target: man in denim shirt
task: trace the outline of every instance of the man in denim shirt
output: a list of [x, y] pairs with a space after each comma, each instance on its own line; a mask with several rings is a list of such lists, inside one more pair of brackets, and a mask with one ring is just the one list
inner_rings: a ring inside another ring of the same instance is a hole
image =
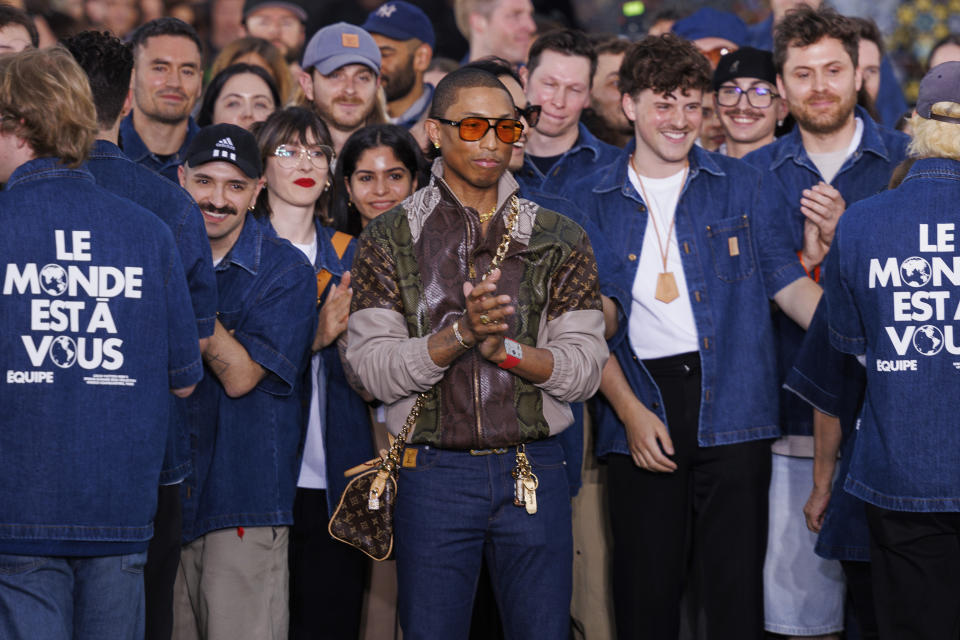
[[[797, 122], [793, 131], [775, 142], [747, 155], [744, 160], [764, 172], [764, 203], [787, 232], [806, 269], [814, 275], [828, 248], [837, 222], [846, 205], [884, 190], [895, 166], [904, 158], [907, 139], [903, 134], [878, 126], [855, 102], [862, 79], [858, 67], [859, 38], [857, 25], [830, 9], [816, 10], [803, 6], [789, 13], [777, 24], [774, 55], [779, 91]], [[837, 562], [820, 559], [813, 552], [815, 538], [798, 515], [812, 487], [812, 410], [803, 400], [786, 391], [781, 391], [781, 426], [785, 435], [774, 444], [770, 536], [765, 575], [767, 629], [772, 632], [811, 635], [839, 632], [843, 627], [843, 588], [841, 571]], [[775, 313], [779, 378], [782, 382], [794, 361], [803, 339], [803, 329], [781, 313]], [[806, 609], [795, 605], [800, 592], [831, 594]]]
[[177, 182], [177, 169], [183, 160], [183, 154], [198, 128], [190, 114], [201, 94], [202, 89], [201, 42], [193, 27], [173, 17], [163, 17], [151, 21], [139, 27], [131, 37], [135, 61], [133, 87], [134, 109], [122, 122], [120, 132], [120, 146], [130, 159], [155, 171], [172, 181]]
[[292, 517], [303, 421], [300, 392], [316, 327], [317, 284], [314, 269], [299, 250], [277, 237], [249, 213], [263, 184], [259, 150], [253, 135], [238, 126], [223, 124], [202, 128], [187, 150], [179, 180], [200, 205], [211, 247], [218, 287], [218, 316], [204, 356], [207, 374], [191, 403], [191, 417], [196, 419], [194, 469], [183, 485], [183, 547], [175, 592], [175, 638], [219, 638], [228, 637], [274, 638], [287, 636], [288, 530]]
[[768, 298], [772, 298], [801, 323], [808, 322], [820, 294], [756, 197], [760, 174], [741, 162], [693, 146], [700, 127], [702, 93], [711, 87], [709, 63], [692, 44], [668, 33], [636, 42], [625, 56], [620, 72], [623, 109], [636, 128], [634, 141], [616, 162], [583, 179], [573, 190], [583, 216], [595, 222], [603, 239], [595, 244], [601, 270], [601, 291], [618, 303], [620, 320], [603, 376], [597, 406], [597, 454], [607, 459], [613, 554], [613, 596], [619, 638], [677, 638], [681, 593], [695, 575], [708, 638], [762, 638], [763, 630], [761, 576], [765, 543], [769, 446], [765, 439], [778, 435], [775, 364]]
[[530, 104], [541, 105], [540, 119], [530, 131], [526, 143], [526, 155], [522, 168], [514, 172], [517, 180], [525, 190], [541, 191], [560, 195], [571, 182], [613, 161], [620, 150], [599, 140], [579, 121], [581, 113], [590, 103], [590, 91], [597, 60], [592, 44], [583, 32], [572, 30], [553, 31], [537, 39], [531, 47], [526, 75], [525, 90]]
[[900, 187], [851, 206], [840, 222], [825, 268], [826, 294], [830, 341], [839, 351], [865, 357], [867, 384], [854, 450], [844, 489], [865, 501], [870, 534], [873, 589], [881, 638], [955, 638], [960, 630], [960, 432], [957, 428], [957, 399], [960, 395], [957, 301], [960, 293], [957, 271], [956, 205], [960, 198], [960, 62], [948, 62], [932, 69], [921, 81], [910, 152], [917, 159]]
[[[193, 200], [182, 188], [143, 166], [129, 160], [117, 146], [122, 111], [129, 109], [130, 86], [133, 58], [130, 48], [117, 38], [104, 32], [86, 31], [70, 38], [64, 43], [90, 79], [100, 130], [86, 168], [93, 173], [99, 185], [150, 210], [163, 220], [173, 232], [185, 271], [202, 350], [213, 331], [216, 312], [216, 287], [209, 247], [199, 209]], [[172, 630], [172, 594], [180, 553], [181, 519], [178, 486], [189, 470], [189, 442], [185, 417], [186, 401], [171, 399], [171, 426], [167, 455], [158, 495], [158, 504], [145, 572], [147, 627], [147, 639], [169, 640]]]
[[5, 639], [144, 638], [143, 570], [170, 421], [167, 388], [183, 398], [203, 376], [198, 337], [180, 257], [169, 228], [148, 211], [101, 188], [82, 166], [97, 134], [96, 114], [84, 73], [63, 49], [47, 49], [7, 55], [0, 58], [0, 181], [7, 183], [0, 200], [5, 230], [0, 246], [4, 267], [0, 322], [5, 374], [0, 389], [0, 593], [0, 636]]

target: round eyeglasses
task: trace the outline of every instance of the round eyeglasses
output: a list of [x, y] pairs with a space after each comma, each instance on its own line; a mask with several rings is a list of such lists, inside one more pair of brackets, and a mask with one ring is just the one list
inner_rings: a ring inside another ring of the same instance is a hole
[[751, 87], [745, 90], [737, 86], [721, 86], [718, 90], [716, 96], [717, 102], [720, 106], [731, 107], [737, 106], [740, 101], [741, 95], [745, 95], [750, 106], [761, 109], [770, 107], [774, 98], [779, 95], [767, 87], [761, 86]]
[[312, 166], [318, 169], [324, 169], [329, 168], [330, 159], [334, 156], [334, 152], [332, 148], [326, 145], [315, 145], [308, 148], [299, 145], [289, 144], [281, 144], [274, 151], [273, 156], [281, 167], [287, 169], [294, 168], [299, 165], [301, 158], [306, 156]]
[[483, 138], [490, 128], [494, 129], [496, 137], [501, 141], [508, 144], [513, 144], [520, 139], [524, 126], [519, 120], [510, 118], [496, 118], [466, 117], [459, 121], [455, 121], [439, 118], [434, 119], [440, 123], [458, 127], [459, 137], [465, 141], [477, 141]]

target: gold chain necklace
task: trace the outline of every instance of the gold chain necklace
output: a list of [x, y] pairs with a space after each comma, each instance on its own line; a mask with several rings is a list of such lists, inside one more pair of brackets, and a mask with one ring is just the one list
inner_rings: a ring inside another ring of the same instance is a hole
[[[637, 176], [637, 180], [654, 229], [663, 267], [663, 271], [657, 275], [657, 283], [655, 291], [655, 299], [667, 304], [679, 297], [679, 292], [675, 277], [672, 271], [667, 271], [668, 257], [670, 245], [670, 240], [676, 220], [676, 210], [674, 210], [667, 233], [665, 250], [663, 245], [654, 213], [651, 206], [652, 201], [645, 192], [642, 177], [635, 164], [635, 157], [631, 155], [631, 165]], [[689, 165], [684, 166], [683, 175], [681, 179], [681, 192], [685, 183]]]
[[494, 216], [497, 211], [497, 205], [495, 204], [490, 210], [490, 211], [486, 213], [482, 213], [478, 212], [478, 217], [481, 224], [485, 224], [488, 221]]

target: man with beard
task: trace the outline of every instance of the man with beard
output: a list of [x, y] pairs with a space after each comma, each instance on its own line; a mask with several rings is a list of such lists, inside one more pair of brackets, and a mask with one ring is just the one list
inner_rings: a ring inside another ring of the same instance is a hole
[[305, 50], [299, 80], [307, 105], [313, 109], [328, 127], [337, 154], [352, 133], [367, 125], [383, 123], [384, 119], [377, 97], [381, 60], [379, 47], [368, 32], [360, 27], [341, 22], [323, 28], [312, 37]]
[[[895, 166], [905, 157], [907, 136], [878, 126], [856, 102], [862, 79], [858, 68], [859, 38], [855, 24], [828, 7], [816, 10], [804, 5], [787, 13], [776, 26], [774, 54], [778, 88], [797, 124], [792, 132], [743, 158], [764, 173], [764, 203], [789, 233], [794, 247], [808, 272], [817, 278], [819, 266], [829, 248], [837, 222], [848, 204], [883, 191]], [[837, 632], [843, 628], [843, 583], [839, 563], [821, 559], [813, 553], [815, 538], [799, 515], [812, 486], [813, 461], [812, 414], [809, 406], [791, 393], [781, 391], [780, 424], [783, 436], [773, 444], [774, 459], [770, 495], [770, 545], [765, 567], [765, 600], [766, 630], [800, 636]], [[780, 381], [795, 361], [805, 330], [778, 311], [774, 316], [777, 338]], [[812, 608], [798, 607], [800, 593], [821, 594]]]
[[133, 95], [134, 99], [134, 110], [122, 121], [120, 131], [120, 146], [130, 159], [158, 172], [173, 181], [177, 181], [177, 168], [182, 161], [183, 154], [198, 129], [190, 114], [202, 92], [201, 42], [194, 29], [177, 18], [165, 17], [148, 22], [137, 29], [130, 38], [134, 53]]
[[416, 136], [421, 143], [427, 141], [422, 126], [432, 99], [434, 87], [424, 82], [424, 74], [432, 59], [435, 42], [434, 30], [430, 20], [422, 9], [402, 0], [396, 0], [387, 3], [370, 13], [362, 28], [369, 32], [379, 48], [381, 56], [381, 81], [386, 97], [388, 115], [391, 123], [410, 129], [417, 125], [422, 135]]
[[270, 42], [283, 54], [288, 63], [294, 65], [298, 63], [305, 40], [305, 25], [307, 14], [304, 8], [295, 2], [279, 0], [246, 0], [243, 9], [243, 24], [247, 35], [261, 38]]
[[594, 49], [597, 56], [597, 65], [593, 76], [590, 94], [590, 106], [581, 113], [581, 122], [599, 139], [614, 146], [623, 148], [632, 138], [633, 134], [632, 124], [626, 119], [622, 109], [618, 84], [619, 70], [625, 52], [630, 44], [629, 40], [613, 36], [605, 36], [594, 44]]
[[183, 484], [183, 546], [175, 590], [174, 638], [286, 638], [288, 629], [288, 543], [299, 463], [302, 417], [300, 391], [317, 323], [315, 270], [300, 251], [265, 229], [250, 212], [264, 183], [258, 146], [251, 133], [235, 125], [223, 124], [203, 128], [189, 146], [179, 173], [180, 182], [199, 204], [210, 243], [218, 290], [217, 321], [204, 353], [205, 374], [189, 407], [195, 444], [193, 470]]
[[787, 115], [787, 106], [776, 91], [776, 73], [771, 52], [745, 47], [722, 57], [713, 75], [714, 105], [725, 134], [726, 141], [718, 151], [731, 157], [742, 158], [747, 154], [772, 142], [777, 124]]
[[592, 44], [583, 32], [575, 30], [561, 30], [548, 33], [536, 40], [531, 48], [527, 69], [525, 91], [530, 103], [542, 106], [539, 121], [528, 135], [524, 165], [515, 175], [525, 190], [539, 190], [560, 195], [571, 181], [613, 161], [618, 154], [618, 149], [597, 139], [580, 121], [581, 112], [589, 105], [591, 84], [597, 61]]

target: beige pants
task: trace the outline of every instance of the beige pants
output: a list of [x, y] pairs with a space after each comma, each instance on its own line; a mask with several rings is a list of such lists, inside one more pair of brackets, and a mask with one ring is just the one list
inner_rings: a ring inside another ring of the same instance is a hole
[[245, 527], [242, 539], [236, 527], [208, 533], [183, 547], [174, 591], [174, 640], [286, 640], [288, 635], [288, 606], [289, 594], [288, 542], [289, 532], [288, 527]]

